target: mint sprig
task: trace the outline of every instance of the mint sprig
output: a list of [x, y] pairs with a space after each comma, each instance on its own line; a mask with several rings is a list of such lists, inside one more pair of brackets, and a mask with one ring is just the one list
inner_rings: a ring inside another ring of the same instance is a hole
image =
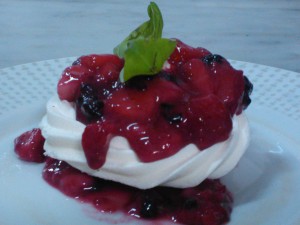
[[141, 75], [153, 75], [159, 72], [162, 68], [164, 63], [168, 58], [174, 50], [176, 46], [176, 42], [173, 40], [162, 38], [163, 22], [162, 15], [157, 5], [153, 2], [151, 2], [148, 7], [148, 14], [150, 19], [142, 24], [132, 32], [129, 35], [129, 36], [114, 49], [114, 54], [115, 54], [124, 59], [125, 62], [124, 67], [120, 74], [120, 80], [124, 82], [136, 76]]

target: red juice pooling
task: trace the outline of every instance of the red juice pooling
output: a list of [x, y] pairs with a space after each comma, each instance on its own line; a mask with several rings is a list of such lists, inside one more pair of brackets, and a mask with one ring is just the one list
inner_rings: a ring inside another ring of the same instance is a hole
[[179, 223], [194, 225], [207, 225], [222, 224], [228, 221], [232, 207], [232, 197], [225, 187], [219, 180], [206, 180], [196, 187], [191, 188], [181, 189], [162, 187], [158, 187], [146, 190], [140, 190], [136, 188], [90, 176], [74, 168], [62, 161], [48, 158], [43, 172], [44, 179], [51, 185], [70, 197], [75, 198], [80, 201], [91, 204], [97, 209], [102, 212], [122, 212], [136, 218], [163, 220], [168, 220]]

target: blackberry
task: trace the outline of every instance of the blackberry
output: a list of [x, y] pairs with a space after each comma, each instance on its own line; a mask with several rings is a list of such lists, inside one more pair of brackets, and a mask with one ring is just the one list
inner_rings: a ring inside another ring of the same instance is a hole
[[165, 71], [160, 71], [162, 72], [158, 73], [158, 76], [166, 80], [174, 83], [177, 84], [177, 81], [176, 76], [173, 75]]
[[178, 112], [177, 113], [175, 109], [174, 111], [175, 106], [170, 104], [168, 104], [164, 103], [166, 104], [161, 104], [161, 109], [163, 117], [171, 124], [177, 124], [181, 122], [182, 122], [183, 118], [182, 114]]
[[72, 64], [73, 65], [81, 65], [80, 58], [79, 58], [75, 60]]
[[94, 121], [100, 119], [102, 115], [102, 111], [104, 104], [98, 97], [97, 95], [91, 86], [87, 84], [81, 84], [80, 94], [76, 101], [76, 104], [77, 112], [81, 112], [83, 116], [88, 120], [86, 121]]
[[217, 54], [208, 54], [210, 55], [205, 55], [207, 56], [203, 57], [202, 61], [206, 64], [208, 65], [212, 65], [214, 63], [222, 63], [224, 59], [223, 57]]
[[144, 75], [140, 75], [132, 78], [127, 81], [126, 82], [126, 87], [134, 89], [141, 91], [146, 91], [147, 89], [147, 83], [153, 79], [153, 76]]
[[249, 105], [251, 103], [251, 99], [250, 96], [253, 90], [253, 85], [250, 81], [245, 75], [244, 77], [244, 93], [242, 102], [243, 106], [243, 109], [246, 109]]
[[157, 216], [158, 214], [158, 207], [154, 199], [152, 198], [148, 195], [146, 195], [143, 202], [142, 203], [141, 212], [140, 210], [140, 215], [144, 218], [153, 218]]

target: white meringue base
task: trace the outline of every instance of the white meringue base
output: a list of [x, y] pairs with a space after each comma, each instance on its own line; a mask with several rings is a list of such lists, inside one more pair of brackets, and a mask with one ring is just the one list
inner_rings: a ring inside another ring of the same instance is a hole
[[81, 138], [85, 125], [76, 120], [74, 106], [70, 103], [66, 101], [61, 101], [57, 96], [53, 96], [47, 104], [47, 112], [39, 125], [46, 140], [44, 147], [47, 155], [56, 159], [65, 161], [74, 167], [93, 176], [122, 183], [142, 189], [146, 189], [158, 186], [166, 186], [180, 188], [185, 188], [195, 186], [207, 178], [213, 179], [222, 177], [235, 167], [247, 148], [249, 143], [249, 127], [247, 117], [243, 114], [233, 117], [233, 128], [230, 137], [225, 141], [214, 145], [200, 152], [194, 144], [190, 144], [186, 146], [177, 153], [170, 157], [153, 162], [146, 163], [140, 162], [135, 153], [130, 147], [126, 139], [119, 136], [112, 138], [105, 163], [100, 169], [96, 170], [89, 168], [81, 144]]

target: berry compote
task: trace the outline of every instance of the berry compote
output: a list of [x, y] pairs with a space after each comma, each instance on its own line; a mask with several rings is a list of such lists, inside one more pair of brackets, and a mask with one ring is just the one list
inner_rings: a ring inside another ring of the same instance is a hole
[[99, 169], [105, 162], [110, 140], [115, 136], [122, 136], [126, 138], [141, 162], [151, 162], [172, 156], [185, 146], [191, 143], [195, 144], [199, 150], [203, 150], [219, 142], [225, 141], [229, 136], [232, 129], [232, 117], [241, 113], [250, 103], [249, 95], [252, 90], [251, 84], [241, 71], [233, 69], [228, 61], [220, 55], [211, 54], [208, 50], [201, 48], [193, 48], [176, 39], [177, 46], [160, 72], [154, 75], [138, 75], [125, 82], [120, 82], [119, 77], [124, 63], [122, 59], [115, 55], [95, 55], [82, 56], [63, 72], [62, 76], [58, 83], [58, 95], [61, 100], [66, 100], [75, 104], [77, 120], [87, 125], [82, 137], [82, 144], [88, 164], [92, 169]]
[[[64, 70], [57, 86], [58, 98], [74, 103], [74, 108], [76, 112], [76, 119], [86, 125], [82, 138], [82, 145], [89, 167], [93, 169], [100, 169], [105, 162], [110, 140], [115, 136], [121, 136], [125, 137], [141, 162], [147, 163], [162, 159], [173, 155], [186, 145], [193, 143], [202, 151], [215, 144], [227, 140], [232, 129], [232, 119], [235, 115], [239, 115], [251, 102], [250, 96], [253, 87], [248, 78], [244, 76], [242, 71], [235, 70], [226, 59], [219, 55], [213, 54], [202, 48], [193, 48], [176, 39], [177, 46], [160, 72], [152, 76], [142, 74], [124, 82], [119, 81], [120, 73], [124, 65], [124, 60], [115, 55], [93, 55], [83, 56], [78, 59], [69, 67]], [[65, 162], [46, 157], [46, 162], [43, 174], [44, 179], [51, 185], [69, 196], [91, 204], [100, 211], [109, 212], [121, 211], [134, 217], [153, 220], [162, 219], [170, 220], [176, 223], [204, 225], [216, 225], [223, 224], [229, 221], [233, 199], [226, 187], [221, 184], [219, 180], [206, 180], [197, 186], [183, 189], [160, 187], [144, 190], [90, 176], [72, 167]], [[15, 150], [22, 160], [41, 162], [45, 160], [43, 146], [44, 140], [39, 129], [35, 129], [22, 135], [15, 140]]]
[[178, 223], [193, 225], [212, 225], [223, 224], [229, 220], [233, 200], [231, 195], [219, 180], [206, 180], [198, 186], [191, 188], [181, 189], [162, 187], [157, 187], [146, 190], [140, 190], [136, 188], [90, 176], [74, 168], [62, 161], [48, 158], [43, 172], [43, 177], [49, 184], [58, 189], [65, 194], [82, 202], [89, 203], [102, 212], [108, 212], [110, 213], [118, 211], [136, 218], [151, 220], [169, 220]]

